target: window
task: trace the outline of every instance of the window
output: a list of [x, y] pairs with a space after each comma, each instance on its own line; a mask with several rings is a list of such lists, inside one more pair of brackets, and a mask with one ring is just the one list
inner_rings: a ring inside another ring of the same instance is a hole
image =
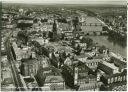
[[122, 81], [122, 75], [120, 78], [120, 81]]
[[115, 77], [115, 82], [117, 82], [117, 77]]
[[111, 78], [111, 82], [112, 84], [114, 80], [112, 79], [114, 78]]
[[118, 76], [118, 81], [120, 81], [120, 76]]
[[124, 76], [123, 78], [124, 82], [126, 80], [126, 76]]
[[108, 79], [108, 84], [110, 84], [110, 79]]

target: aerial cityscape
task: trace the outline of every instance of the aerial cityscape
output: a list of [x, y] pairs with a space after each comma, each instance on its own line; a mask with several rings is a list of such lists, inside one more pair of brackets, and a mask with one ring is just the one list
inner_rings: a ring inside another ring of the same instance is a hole
[[127, 91], [127, 5], [121, 5], [91, 4], [52, 4], [16, 3], [9, 3], [5, 2], [7, 3], [2, 3], [1, 30], [1, 87], [1, 91]]

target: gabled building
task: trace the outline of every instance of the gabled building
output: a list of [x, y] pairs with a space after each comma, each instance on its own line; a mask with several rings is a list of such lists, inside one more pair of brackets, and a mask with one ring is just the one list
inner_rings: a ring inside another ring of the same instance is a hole
[[21, 59], [21, 64], [20, 69], [21, 75], [26, 76], [31, 76], [31, 74], [36, 75], [37, 71], [39, 68], [40, 63], [39, 62], [37, 59], [31, 58], [33, 59], [27, 58], [29, 59]]
[[86, 65], [81, 63], [81, 65], [79, 65], [74, 68], [74, 73], [75, 71], [74, 76], [74, 84], [79, 86], [78, 90], [81, 91], [86, 91], [84, 90], [92, 91], [93, 89], [93, 91], [97, 90], [98, 91], [102, 83], [101, 82], [97, 82], [97, 76], [92, 74], [91, 73], [92, 70], [87, 66]]
[[73, 62], [70, 58], [71, 57], [67, 57], [65, 61], [64, 62], [65, 65], [70, 66], [74, 63]]
[[103, 71], [107, 74], [111, 74], [110, 75], [114, 74], [119, 73], [119, 68], [118, 67], [113, 64], [115, 63], [111, 63], [104, 61], [100, 62], [98, 64], [98, 69], [102, 70]]
[[127, 83], [127, 79], [126, 81], [127, 77], [127, 70], [125, 70], [121, 73], [118, 73], [110, 75], [111, 74], [106, 74], [102, 75], [101, 79], [100, 80], [107, 86], [107, 90], [112, 91], [113, 90], [120, 91], [124, 91], [128, 89], [126, 87]]
[[64, 90], [65, 88], [65, 81], [63, 79], [59, 69], [56, 68], [52, 66], [48, 66], [50, 67], [41, 68], [39, 69], [37, 74], [36, 77], [38, 83], [41, 88], [42, 91], [59, 90]]
[[44, 87], [49, 87], [51, 91], [60, 91], [65, 89], [65, 83], [63, 78], [61, 77], [63, 76], [54, 76], [50, 75], [52, 76], [47, 76], [45, 80]]
[[23, 17], [19, 17], [17, 20], [17, 26], [18, 28], [22, 28], [31, 27], [33, 24], [33, 18], [25, 16]]

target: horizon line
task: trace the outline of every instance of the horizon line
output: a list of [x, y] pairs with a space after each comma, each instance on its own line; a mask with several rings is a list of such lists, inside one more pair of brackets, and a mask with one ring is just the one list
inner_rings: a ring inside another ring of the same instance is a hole
[[89, 4], [85, 3], [87, 4], [81, 4], [83, 3], [78, 4], [74, 3], [75, 4], [71, 3], [25, 3], [21, 2], [23, 3], [19, 2], [2, 2], [2, 4], [27, 4], [32, 5], [30, 4], [39, 5], [112, 5], [119, 6], [117, 5], [122, 6], [120, 5], [125, 6], [127, 6], [128, 3], [124, 4], [115, 4], [111, 3], [107, 4], [109, 3], [103, 3], [105, 4], [101, 3], [103, 4], [99, 3], [94, 4], [96, 3], [87, 3]]
[[28, 2], [30, 0], [23, 2], [19, 0], [20, 1], [2, 1], [2, 3], [13, 3], [17, 4], [15, 3], [20, 4], [29, 4], [42, 5], [47, 4], [45, 5], [51, 4], [49, 5], [54, 4], [59, 5], [59, 4], [63, 5], [61, 4], [67, 5], [71, 4], [74, 5], [72, 4], [77, 5], [87, 5], [87, 4], [90, 5], [127, 5], [127, 1], [121, 0], [120, 2], [119, 0], [115, 1], [111, 0], [113, 1], [108, 0], [107, 2], [105, 1], [94, 1], [92, 2], [88, 0], [87, 1], [86, 3], [84, 1], [83, 3], [81, 2], [78, 3], [74, 2], [47, 2], [49, 1], [45, 2], [38, 2], [38, 0], [37, 1], [36, 3], [36, 1]]

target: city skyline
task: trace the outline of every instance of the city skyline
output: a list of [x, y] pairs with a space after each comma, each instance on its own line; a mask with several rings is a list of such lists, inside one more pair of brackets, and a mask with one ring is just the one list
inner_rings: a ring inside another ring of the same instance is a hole
[[88, 0], [25, 0], [27, 1], [23, 0], [2, 0], [3, 3], [22, 3], [33, 4], [31, 3], [38, 4], [89, 4], [89, 5], [93, 4], [91, 5], [96, 4], [102, 4], [100, 5], [105, 4], [120, 5], [126, 5], [127, 3], [126, 2], [128, 1], [124, 0], [90, 0], [92, 1]]

